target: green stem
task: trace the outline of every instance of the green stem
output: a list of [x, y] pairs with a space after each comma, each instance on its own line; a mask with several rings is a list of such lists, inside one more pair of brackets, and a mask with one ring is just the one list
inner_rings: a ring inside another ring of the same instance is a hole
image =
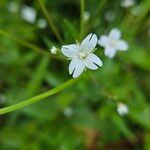
[[10, 34], [5, 31], [0, 30], [0, 35], [7, 37], [15, 41], [16, 41], [22, 45], [23, 45], [34, 50], [35, 51], [36, 51], [47, 56], [50, 56], [50, 54], [41, 48], [38, 47], [30, 43], [29, 43], [26, 41], [17, 37], [15, 37], [15, 36]]
[[85, 4], [85, 0], [80, 0], [80, 41], [82, 38], [84, 33], [83, 29], [84, 25], [84, 16]]
[[95, 24], [97, 20], [98, 19], [100, 18], [96, 16], [100, 16], [103, 11], [103, 9], [106, 7], [104, 7], [108, 0], [102, 0], [98, 3], [100, 4], [98, 5], [93, 17], [90, 19], [92, 19], [88, 27], [90, 28], [93, 27], [94, 23]]
[[29, 105], [33, 103], [37, 102], [47, 97], [55, 94], [61, 91], [75, 83], [78, 79], [72, 79], [68, 81], [55, 88], [53, 88], [53, 89], [43, 93], [32, 98], [26, 100], [22, 102], [20, 102], [11, 106], [5, 107], [0, 109], [0, 115], [8, 113], [19, 109]]
[[62, 42], [62, 40], [58, 31], [55, 25], [54, 24], [54, 23], [51, 16], [50, 15], [47, 10], [42, 0], [38, 0], [38, 2], [41, 8], [46, 19], [47, 20], [50, 27], [57, 38], [58, 38], [59, 42], [63, 43]]
[[57, 59], [62, 59], [59, 57], [55, 57], [57, 56], [50, 55], [50, 52], [48, 52], [45, 50], [41, 48], [39, 48], [39, 47], [24, 40], [20, 38], [10, 34], [5, 31], [0, 30], [0, 35], [4, 36], [13, 40], [24, 46], [29, 48], [39, 53], [51, 58], [52, 57], [56, 58]]

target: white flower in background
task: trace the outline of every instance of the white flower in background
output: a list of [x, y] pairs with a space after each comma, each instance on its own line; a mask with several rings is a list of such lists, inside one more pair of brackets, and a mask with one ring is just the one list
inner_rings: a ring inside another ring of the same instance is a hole
[[88, 11], [84, 11], [83, 15], [83, 19], [85, 22], [89, 21], [90, 17], [90, 13]]
[[121, 0], [121, 6], [127, 8], [133, 6], [135, 4], [135, 0]]
[[103, 47], [105, 48], [104, 52], [106, 56], [110, 57], [110, 58], [114, 57], [117, 51], [126, 51], [128, 49], [128, 45], [125, 41], [120, 39], [121, 38], [121, 34], [120, 30], [116, 29], [112, 29], [107, 37], [107, 35], [102, 35], [98, 41], [98, 44]]
[[52, 54], [57, 54], [58, 50], [55, 46], [52, 46], [52, 48], [50, 50]]
[[18, 12], [19, 8], [18, 3], [14, 2], [16, 1], [13, 1], [9, 2], [7, 7], [9, 12], [14, 13]]
[[115, 12], [111, 10], [105, 12], [105, 17], [106, 21], [110, 22], [114, 21], [114, 20], [116, 16]]
[[4, 94], [0, 94], [0, 104], [7, 102], [6, 101], [6, 96]]
[[47, 23], [45, 19], [41, 18], [42, 19], [38, 19], [37, 24], [39, 28], [45, 28], [47, 25]]
[[125, 115], [129, 113], [129, 109], [128, 109], [127, 105], [126, 105], [122, 103], [118, 103], [117, 108], [118, 113], [122, 116], [123, 115]]
[[64, 115], [67, 117], [71, 117], [73, 114], [73, 109], [69, 107], [67, 107], [64, 111]]
[[94, 54], [93, 53], [95, 48], [97, 44], [97, 37], [96, 35], [91, 33], [80, 43], [82, 44], [76, 44], [66, 45], [62, 46], [62, 53], [70, 59], [71, 59], [71, 61], [69, 67], [69, 74], [73, 74], [73, 78], [75, 78], [79, 76], [84, 70], [86, 68], [88, 68], [94, 70], [98, 69], [98, 66], [102, 66], [102, 62], [99, 57], [98, 57]]
[[36, 19], [36, 12], [34, 8], [24, 5], [21, 10], [21, 15], [23, 19], [31, 23], [34, 23]]

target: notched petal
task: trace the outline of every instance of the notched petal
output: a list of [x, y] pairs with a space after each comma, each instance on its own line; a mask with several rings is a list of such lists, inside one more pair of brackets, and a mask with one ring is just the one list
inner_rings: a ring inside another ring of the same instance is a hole
[[94, 54], [92, 52], [90, 55], [89, 53], [88, 59], [89, 59], [95, 64], [101, 67], [103, 64], [100, 58]]
[[97, 70], [98, 68], [98, 66], [93, 63], [90, 59], [85, 59], [83, 62], [86, 67], [92, 70]]
[[84, 70], [85, 67], [84, 67], [83, 63], [80, 59], [76, 58], [74, 58], [71, 62], [69, 66], [69, 74], [73, 74], [73, 78], [75, 78], [79, 76]]
[[76, 57], [77, 53], [79, 49], [79, 47], [77, 45], [73, 44], [69, 45], [66, 45], [62, 46], [61, 50], [64, 56], [65, 55], [67, 57], [72, 58]]
[[80, 46], [81, 51], [86, 51], [88, 53], [92, 52], [96, 46], [97, 44], [97, 36], [96, 35], [91, 33], [91, 34], [88, 35], [82, 42]]

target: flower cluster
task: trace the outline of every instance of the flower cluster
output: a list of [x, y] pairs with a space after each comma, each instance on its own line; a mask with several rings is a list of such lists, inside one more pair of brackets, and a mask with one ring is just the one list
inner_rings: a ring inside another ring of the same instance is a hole
[[[99, 68], [97, 67], [102, 67], [102, 60], [97, 56], [94, 53], [96, 49], [96, 45], [98, 44], [103, 47], [104, 47], [104, 54], [110, 58], [114, 57], [117, 51], [126, 51], [128, 48], [128, 44], [123, 40], [121, 40], [121, 32], [117, 29], [112, 29], [109, 34], [110, 35], [102, 35], [98, 40], [96, 35], [91, 33], [80, 43], [67, 45], [63, 45], [61, 49], [61, 52], [71, 61], [69, 65], [69, 74], [73, 76], [73, 78], [75, 78], [79, 76], [86, 68], [93, 70], [97, 70]], [[54, 54], [54, 50], [56, 50], [56, 48], [52, 47], [51, 52], [52, 53]]]

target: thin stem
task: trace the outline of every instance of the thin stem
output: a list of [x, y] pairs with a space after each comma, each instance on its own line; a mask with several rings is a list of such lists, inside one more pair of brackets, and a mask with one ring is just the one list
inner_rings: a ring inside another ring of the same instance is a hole
[[26, 100], [22, 102], [15, 104], [11, 106], [10, 106], [0, 109], [0, 115], [8, 113], [19, 109], [27, 106], [31, 104], [39, 101], [47, 97], [55, 94], [61, 91], [75, 83], [78, 79], [72, 79], [68, 81], [55, 88], [53, 88], [53, 89], [43, 93], [32, 98]]
[[17, 37], [15, 37], [15, 36], [10, 34], [5, 31], [0, 30], [0, 35], [7, 37], [16, 41], [22, 45], [23, 45], [36, 51], [47, 56], [50, 56], [49, 53], [44, 50], [43, 49], [36, 46], [30, 43], [29, 43], [26, 41]]
[[80, 0], [80, 40], [81, 40], [84, 33], [83, 29], [84, 25], [84, 16], [85, 4], [85, 0]]
[[8, 33], [5, 31], [0, 30], [0, 35], [7, 37], [17, 42], [22, 45], [27, 47], [35, 51], [48, 57], [54, 57], [58, 59], [61, 59], [58, 57], [56, 57], [52, 55], [50, 55], [50, 53], [41, 48], [39, 48], [39, 47], [24, 40], [20, 38], [10, 34], [11, 33]]
[[62, 42], [62, 40], [58, 31], [55, 25], [54, 24], [54, 23], [51, 16], [50, 15], [47, 10], [42, 0], [38, 0], [38, 2], [41, 8], [46, 19], [47, 20], [50, 27], [57, 38], [58, 38], [59, 42], [63, 43]]

